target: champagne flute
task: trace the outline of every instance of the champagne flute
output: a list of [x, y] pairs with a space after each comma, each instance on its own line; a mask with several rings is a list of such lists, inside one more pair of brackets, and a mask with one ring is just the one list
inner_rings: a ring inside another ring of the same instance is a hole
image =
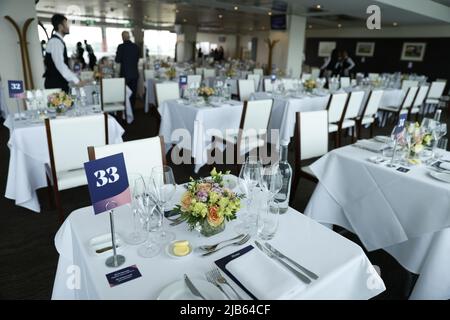
[[131, 189], [132, 200], [131, 204], [133, 215], [133, 230], [127, 237], [127, 242], [132, 245], [136, 245], [145, 242], [146, 238], [142, 231], [141, 218], [142, 214], [141, 213], [145, 208], [145, 204], [144, 199], [146, 195], [146, 188], [145, 184], [144, 179], [141, 174], [131, 173], [128, 176], [128, 180], [130, 181]]
[[152, 199], [146, 191], [144, 195], [143, 202], [143, 206], [139, 212], [143, 218], [147, 233], [148, 233], [146, 242], [141, 246], [139, 247], [138, 252], [139, 255], [145, 258], [150, 258], [158, 255], [161, 249], [159, 245], [153, 241], [152, 233], [159, 230], [162, 222], [162, 218], [157, 211], [157, 205]]
[[[168, 166], [158, 166], [153, 168], [151, 176], [149, 183], [149, 187], [150, 193], [152, 197], [156, 203], [156, 209], [161, 216], [162, 221], [164, 221], [164, 216], [165, 208], [168, 203], [173, 197], [176, 191], [177, 187], [172, 169]], [[171, 241], [175, 239], [175, 235], [173, 232], [165, 231], [162, 223], [161, 228], [157, 238], [157, 242], [162, 243], [166, 243]]]

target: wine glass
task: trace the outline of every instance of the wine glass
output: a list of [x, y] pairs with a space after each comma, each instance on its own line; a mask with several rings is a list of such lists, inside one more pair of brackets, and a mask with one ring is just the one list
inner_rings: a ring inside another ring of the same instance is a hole
[[138, 252], [139, 255], [145, 258], [150, 258], [158, 255], [161, 249], [159, 245], [153, 241], [152, 234], [160, 229], [162, 222], [162, 218], [157, 209], [157, 204], [152, 199], [146, 190], [143, 198], [142, 207], [139, 211], [144, 221], [144, 225], [146, 226], [146, 230], [148, 234], [147, 240], [143, 245], [139, 247]]
[[127, 176], [130, 182], [132, 199], [131, 205], [133, 216], [133, 230], [127, 237], [127, 242], [132, 245], [142, 244], [146, 239], [145, 235], [142, 232], [142, 225], [141, 223], [142, 211], [145, 210], [145, 204], [146, 188], [145, 184], [144, 179], [140, 174], [135, 173], [131, 173]]
[[254, 196], [254, 192], [261, 183], [261, 178], [262, 164], [257, 158], [253, 156], [249, 156], [244, 164], [241, 169], [239, 176], [238, 183], [241, 191], [245, 194], [246, 198], [246, 212], [243, 216], [242, 223], [236, 226], [235, 231], [240, 234], [247, 233], [253, 233], [256, 229], [256, 215], [252, 214], [252, 209], [251, 211]]
[[[157, 207], [156, 209], [159, 213], [161, 215], [161, 219], [164, 220], [165, 208], [174, 195], [177, 187], [172, 169], [168, 166], [161, 166], [153, 167], [151, 176], [149, 182], [149, 190], [151, 197], [155, 202]], [[173, 232], [165, 231], [162, 223], [161, 230], [158, 235], [157, 240], [160, 243], [166, 243], [171, 241], [175, 239], [175, 235]]]
[[268, 201], [273, 200], [276, 194], [281, 190], [282, 186], [282, 178], [280, 169], [278, 163], [273, 164], [273, 165], [266, 167], [262, 171], [261, 188], [266, 196], [268, 197]]

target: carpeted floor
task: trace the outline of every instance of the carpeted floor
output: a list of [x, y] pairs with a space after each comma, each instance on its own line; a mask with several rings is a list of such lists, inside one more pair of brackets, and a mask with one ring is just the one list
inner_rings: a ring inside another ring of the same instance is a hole
[[[52, 291], [58, 258], [57, 252], [54, 246], [54, 236], [59, 227], [55, 210], [49, 210], [49, 203], [46, 190], [42, 189], [37, 192], [42, 206], [42, 213], [35, 213], [21, 207], [15, 206], [14, 201], [4, 198], [9, 162], [9, 151], [7, 144], [9, 137], [9, 130], [5, 127], [0, 125], [0, 191], [2, 195], [0, 202], [0, 299], [50, 299]], [[367, 254], [372, 263], [379, 266], [381, 270], [381, 275], [388, 289], [375, 299], [407, 299], [409, 287], [416, 277], [405, 270], [390, 256], [384, 252], [379, 250]], [[123, 138], [126, 141], [158, 135], [157, 118], [151, 114], [144, 114], [142, 106], [142, 102], [138, 102], [134, 123], [125, 127], [126, 132]], [[81, 187], [62, 192], [62, 200], [67, 214], [78, 208], [89, 205], [89, 197], [87, 187]], [[297, 192], [294, 207], [301, 212], [306, 206], [309, 198], [314, 190], [315, 184], [308, 181], [302, 180]], [[182, 183], [188, 181], [190, 176], [196, 177], [192, 165], [179, 165], [173, 167], [177, 182]], [[383, 134], [390, 133], [392, 126], [382, 129], [376, 128], [375, 134]], [[201, 169], [198, 176], [206, 176], [213, 166], [206, 166]], [[357, 237], [351, 234], [345, 234], [351, 240], [361, 245]], [[216, 166], [220, 169], [231, 169], [224, 166]], [[290, 149], [290, 160], [293, 160], [293, 153]], [[349, 144], [349, 137], [345, 140]]]

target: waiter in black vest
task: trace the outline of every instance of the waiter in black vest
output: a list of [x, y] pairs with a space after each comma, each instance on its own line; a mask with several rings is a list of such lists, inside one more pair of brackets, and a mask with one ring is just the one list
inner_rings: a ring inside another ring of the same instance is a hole
[[87, 83], [79, 80], [75, 73], [72, 72], [69, 67], [68, 62], [67, 50], [63, 39], [65, 35], [69, 34], [69, 28], [67, 18], [60, 14], [54, 14], [51, 21], [54, 29], [53, 34], [46, 47], [46, 54], [44, 59], [46, 70], [44, 75], [45, 79], [45, 89], [59, 88], [68, 93], [69, 93], [69, 83], [72, 83], [79, 87], [80, 87]]

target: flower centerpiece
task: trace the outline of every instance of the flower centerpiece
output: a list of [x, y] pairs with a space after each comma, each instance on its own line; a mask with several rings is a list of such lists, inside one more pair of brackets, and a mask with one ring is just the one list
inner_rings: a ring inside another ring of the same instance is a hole
[[235, 75], [236, 77], [236, 72], [234, 68], [230, 68], [226, 70], [225, 75], [230, 78], [234, 77]]
[[181, 204], [175, 207], [175, 210], [180, 213], [182, 218], [186, 219], [188, 225], [190, 230], [198, 229], [202, 235], [209, 236], [219, 233], [224, 230], [226, 221], [230, 221], [236, 218], [236, 214], [240, 207], [240, 201], [242, 197], [229, 189], [224, 187], [223, 176], [223, 172], [217, 172], [215, 168], [211, 172], [211, 177], [197, 180], [191, 179], [187, 186], [187, 190], [182, 197]]
[[165, 73], [168, 79], [173, 80], [176, 76], [176, 69], [172, 67], [168, 69], [167, 69]]
[[73, 100], [66, 92], [62, 91], [61, 92], [50, 94], [48, 97], [48, 107], [51, 108], [55, 109], [57, 113], [62, 113], [73, 106]]
[[304, 87], [306, 90], [311, 92], [312, 91], [316, 88], [316, 81], [311, 79], [307, 80], [306, 80], [304, 84]]
[[212, 88], [207, 86], [203, 86], [198, 89], [198, 95], [202, 97], [205, 101], [205, 103], [208, 103], [209, 98], [213, 95], [215, 94], [215, 90]]
[[418, 123], [411, 123], [406, 129], [406, 135], [402, 135], [408, 140], [405, 144], [409, 147], [407, 152], [408, 160], [411, 163], [415, 164], [420, 163], [419, 157], [423, 151], [427, 148], [431, 148], [433, 144], [433, 135], [424, 128]]

